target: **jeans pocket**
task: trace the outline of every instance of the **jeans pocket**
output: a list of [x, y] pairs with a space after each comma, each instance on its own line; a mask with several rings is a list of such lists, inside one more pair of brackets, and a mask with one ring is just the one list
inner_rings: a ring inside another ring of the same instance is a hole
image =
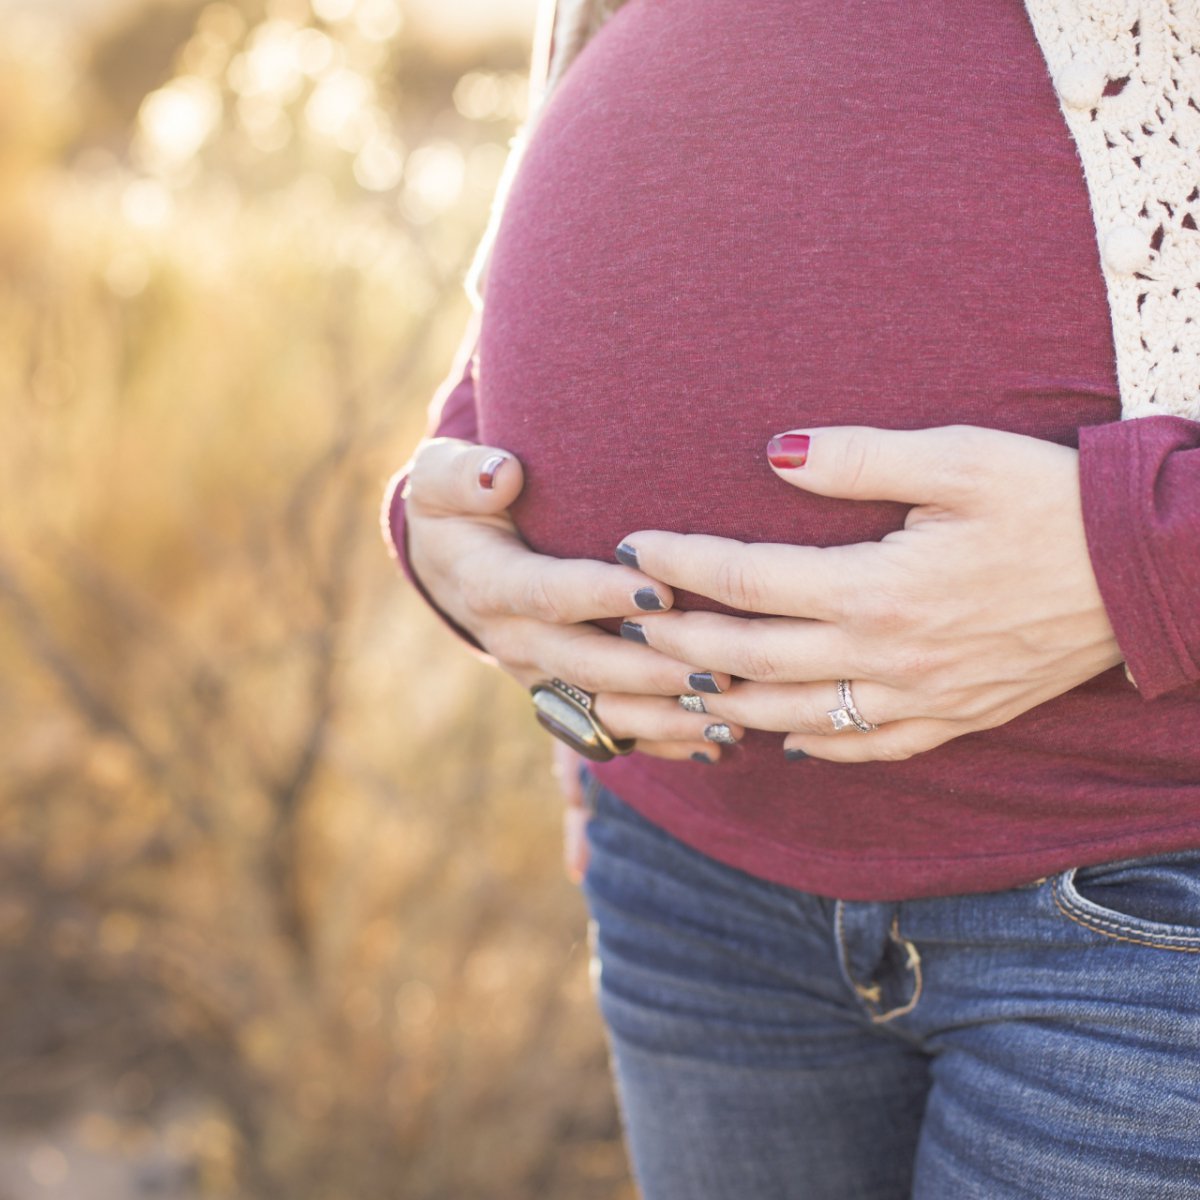
[[1078, 923], [1109, 938], [1200, 955], [1200, 849], [1070, 869], [1053, 879], [1054, 899], [1061, 913]]

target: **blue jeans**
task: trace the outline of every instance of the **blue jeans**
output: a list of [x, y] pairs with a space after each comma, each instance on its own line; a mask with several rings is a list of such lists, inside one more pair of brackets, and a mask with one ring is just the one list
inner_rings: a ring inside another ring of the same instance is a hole
[[1200, 851], [1075, 870], [1007, 892], [890, 903], [836, 902], [758, 879], [699, 854], [648, 821], [588, 777], [590, 860], [582, 886], [590, 910], [598, 992], [633, 1170], [646, 1200], [1195, 1200], [1200, 1197]]

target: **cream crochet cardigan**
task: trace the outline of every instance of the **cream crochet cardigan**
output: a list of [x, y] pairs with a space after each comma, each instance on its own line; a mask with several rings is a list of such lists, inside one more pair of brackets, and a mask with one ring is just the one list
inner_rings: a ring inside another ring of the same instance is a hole
[[[1200, 421], [1200, 0], [1026, 0], [1026, 7], [1084, 166], [1112, 317], [1123, 417], [1170, 413]], [[544, 0], [535, 53], [535, 90], [540, 102], [514, 148], [469, 285], [476, 297], [505, 196], [538, 113], [584, 45], [627, 0]]]

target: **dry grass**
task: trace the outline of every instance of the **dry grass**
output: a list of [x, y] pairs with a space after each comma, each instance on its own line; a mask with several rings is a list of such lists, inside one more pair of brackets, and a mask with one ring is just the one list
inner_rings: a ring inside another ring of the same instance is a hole
[[[0, 63], [0, 405], [0, 762], [0, 1116], [7, 1128], [52, 1129], [115, 1157], [166, 1144], [196, 1195], [251, 1200], [629, 1198], [600, 1032], [587, 981], [583, 905], [559, 869], [559, 815], [546, 752], [515, 689], [466, 656], [402, 586], [378, 541], [375, 512], [384, 477], [417, 437], [425, 405], [466, 316], [457, 281], [484, 216], [491, 170], [512, 120], [466, 120], [447, 100], [465, 64], [437, 61], [399, 35], [375, 48], [368, 72], [406, 154], [433, 144], [426, 175], [369, 194], [353, 183], [352, 152], [300, 134], [311, 82], [282, 105], [294, 131], [286, 147], [256, 148], [237, 126], [229, 93], [218, 125], [188, 163], [159, 164], [137, 140], [136, 101], [104, 80], [142, 74], [149, 89], [196, 68], [214, 28], [228, 36], [226, 63], [209, 69], [220, 87], [265, 14], [247, 4], [180, 7], [159, 68], [143, 61], [149, 9], [83, 47], [25, 40]], [[467, 154], [466, 184], [448, 203], [445, 175], [448, 144]], [[523, 48], [497, 47], [494, 71], [518, 68]], [[273, 5], [274, 16], [305, 16], [307, 5]], [[60, 1194], [90, 1200], [85, 1179]]]

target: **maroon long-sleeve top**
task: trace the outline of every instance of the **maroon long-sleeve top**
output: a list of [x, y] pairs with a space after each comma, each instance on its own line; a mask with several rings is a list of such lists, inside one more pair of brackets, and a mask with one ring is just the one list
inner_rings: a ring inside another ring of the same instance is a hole
[[[478, 357], [445, 399], [438, 432], [510, 449], [525, 465], [527, 486], [513, 513], [529, 545], [548, 554], [608, 559], [624, 534], [645, 527], [824, 546], [876, 539], [903, 524], [903, 505], [837, 501], [789, 489], [765, 464], [768, 437], [789, 428], [842, 424], [911, 428], [963, 423], [1009, 430], [1079, 447], [1087, 538], [1103, 598], [1138, 689], [1116, 668], [996, 729], [969, 735], [902, 763], [785, 762], [779, 736], [753, 732], [716, 767], [632, 755], [599, 767], [600, 778], [650, 819], [712, 856], [768, 879], [841, 898], [892, 899], [1014, 886], [1064, 867], [1200, 846], [1200, 424], [1162, 416], [1121, 423], [1110, 320], [1083, 174], [1023, 6], [1015, 0], [936, 0], [920, 5], [761, 0], [631, 0], [575, 62], [542, 118], [509, 198], [489, 269]], [[403, 555], [403, 503], [391, 502], [391, 534]], [[718, 607], [683, 593], [678, 607]]]

